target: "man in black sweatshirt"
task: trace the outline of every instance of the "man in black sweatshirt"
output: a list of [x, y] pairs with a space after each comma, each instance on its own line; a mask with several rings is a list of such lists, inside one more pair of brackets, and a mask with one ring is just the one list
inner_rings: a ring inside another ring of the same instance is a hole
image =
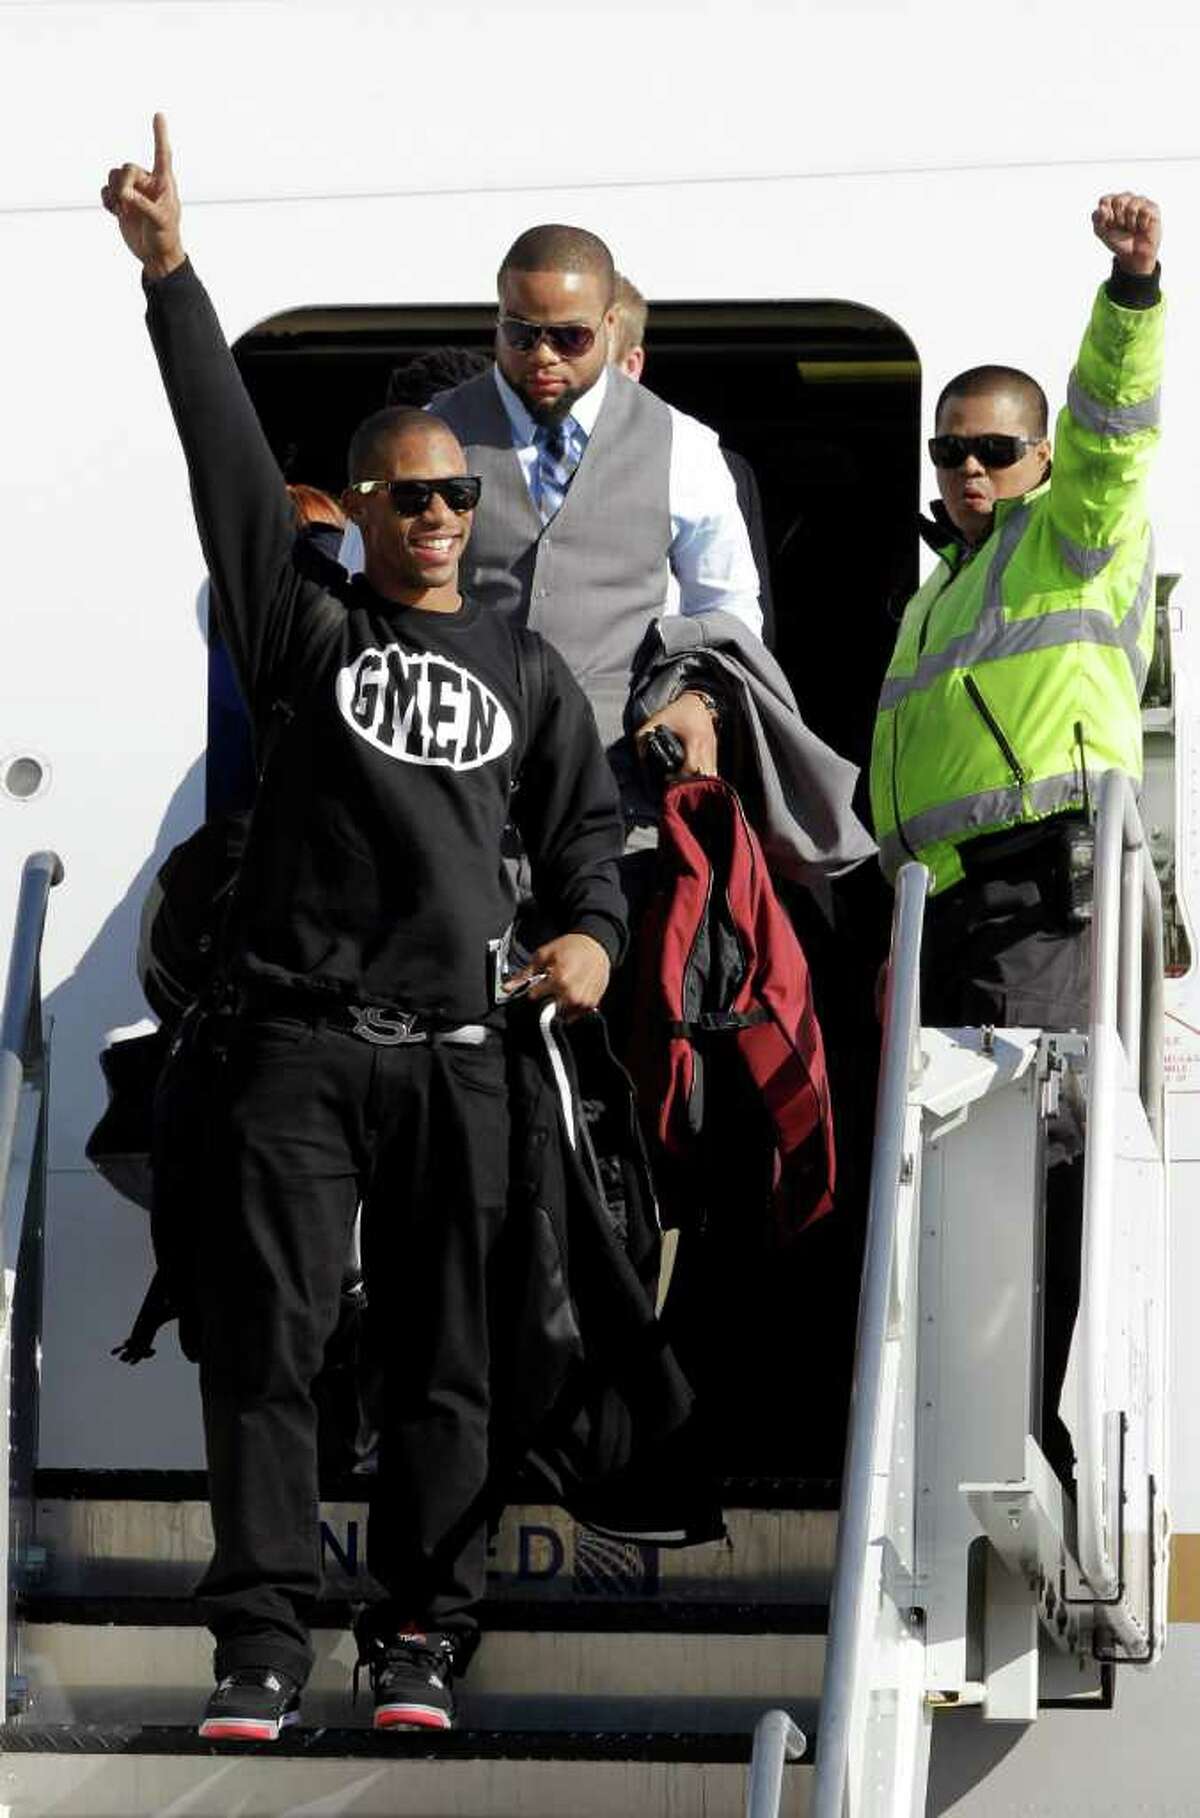
[[449, 1727], [452, 1671], [473, 1640], [473, 1606], [484, 1590], [489, 1359], [488, 1263], [507, 1214], [508, 1111], [495, 953], [514, 911], [500, 846], [510, 816], [532, 857], [538, 898], [564, 933], [541, 946], [516, 981], [571, 1016], [596, 1006], [626, 937], [616, 866], [623, 836], [614, 788], [587, 703], [556, 651], [459, 595], [458, 569], [479, 488], [451, 431], [418, 410], [383, 411], [360, 426], [351, 443], [346, 505], [364, 535], [365, 574], [329, 589], [295, 567], [289, 496], [206, 295], [184, 254], [165, 120], [155, 116], [155, 165], [112, 169], [102, 197], [143, 270], [148, 324], [185, 454], [213, 594], [265, 760], [242, 872], [228, 919], [222, 1003], [199, 1046], [211, 1096], [211, 1210], [200, 1239], [201, 1381], [216, 1552], [199, 1592], [216, 1642], [214, 1691], [201, 1734], [269, 1741], [295, 1719], [312, 1656], [307, 1620], [320, 1589], [315, 1414], [310, 1389], [334, 1322], [358, 1202], [372, 1321], [384, 1335], [379, 1477], [368, 1541], [370, 1570], [388, 1594], [359, 1635], [373, 1677], [376, 1727]]

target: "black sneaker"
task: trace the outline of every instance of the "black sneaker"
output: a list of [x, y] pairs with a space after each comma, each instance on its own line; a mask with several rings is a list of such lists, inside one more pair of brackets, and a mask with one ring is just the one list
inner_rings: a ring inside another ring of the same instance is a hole
[[300, 1689], [297, 1683], [282, 1672], [265, 1668], [245, 1668], [236, 1670], [220, 1680], [209, 1701], [198, 1732], [202, 1739], [269, 1742], [278, 1740], [282, 1728], [299, 1722]]
[[561, 1498], [575, 1521], [609, 1538], [665, 1547], [680, 1547], [726, 1539], [727, 1532], [716, 1486], [705, 1473], [691, 1468], [687, 1458], [672, 1453], [668, 1442], [659, 1461], [644, 1462], [598, 1484], [571, 1487]]
[[363, 1638], [357, 1672], [365, 1664], [369, 1673], [374, 1701], [374, 1729], [446, 1730], [452, 1727], [456, 1713], [452, 1687], [457, 1652], [454, 1637], [437, 1631], [404, 1630], [389, 1637]]

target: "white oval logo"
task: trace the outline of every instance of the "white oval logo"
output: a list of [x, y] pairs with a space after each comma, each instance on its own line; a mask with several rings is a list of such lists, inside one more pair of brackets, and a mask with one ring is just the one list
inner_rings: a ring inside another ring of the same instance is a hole
[[399, 761], [465, 771], [500, 758], [512, 744], [513, 732], [509, 715], [494, 693], [469, 671], [437, 654], [406, 651], [395, 643], [382, 649], [370, 647], [339, 672], [336, 687], [339, 708], [346, 721], [367, 743]]

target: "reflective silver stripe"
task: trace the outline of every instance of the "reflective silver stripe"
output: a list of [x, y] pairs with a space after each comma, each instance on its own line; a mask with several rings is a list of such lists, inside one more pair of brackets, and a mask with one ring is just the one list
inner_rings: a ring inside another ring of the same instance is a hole
[[1042, 616], [1009, 622], [985, 623], [991, 616], [986, 608], [975, 628], [940, 651], [923, 657], [913, 677], [885, 678], [880, 697], [880, 711], [888, 710], [951, 671], [1019, 655], [1082, 643], [1121, 648], [1128, 658], [1140, 691], [1149, 665], [1138, 644], [1154, 589], [1154, 547], [1151, 535], [1138, 588], [1132, 604], [1119, 625], [1102, 609], [1063, 608]]
[[1077, 543], [1060, 530], [1057, 535], [1063, 558], [1074, 573], [1086, 581], [1092, 580], [1103, 571], [1115, 553], [1115, 546], [1090, 548]]
[[1031, 507], [1023, 502], [1011, 511], [1005, 518], [997, 540], [997, 547], [986, 577], [983, 606], [980, 621], [981, 625], [990, 618], [998, 625], [1003, 622], [1003, 606], [1002, 583], [1004, 574], [1029, 524]]
[[[985, 642], [980, 639], [968, 653], [949, 647], [924, 661], [916, 677], [890, 679], [881, 692], [880, 707], [883, 711], [924, 688], [949, 671], [1037, 651], [1053, 649], [1076, 643], [1089, 643], [1126, 649], [1133, 659], [1125, 633], [1125, 623], [1115, 625], [1110, 615], [1098, 609], [1060, 609], [1044, 616], [1020, 620], [1003, 627]], [[1136, 634], [1131, 641], [1136, 648]]]
[[1098, 435], [1113, 437], [1127, 435], [1158, 427], [1161, 414], [1161, 391], [1157, 390], [1137, 403], [1125, 405], [1105, 404], [1086, 391], [1073, 370], [1068, 384], [1067, 401], [1071, 415], [1081, 427]]
[[979, 616], [970, 630], [951, 640], [943, 649], [922, 656], [912, 676], [886, 677], [882, 686], [879, 705], [880, 711], [886, 711], [911, 694], [921, 691], [939, 676], [954, 669], [970, 667], [974, 662], [985, 659], [1004, 628], [1002, 590], [1003, 575], [1028, 525], [1031, 507], [1022, 503], [1005, 519], [985, 580], [984, 597]]
[[[1073, 772], [1028, 783], [1023, 790], [1013, 784], [931, 807], [916, 816], [905, 817], [902, 840], [897, 832], [886, 833], [879, 842], [885, 868], [894, 868], [913, 852], [919, 854], [927, 846], [971, 832], [1003, 826], [1082, 805], [1082, 790], [1078, 774]], [[1095, 778], [1088, 779], [1094, 789]]]
[[1138, 645], [1150, 603], [1154, 595], [1155, 565], [1155, 545], [1152, 529], [1147, 538], [1147, 552], [1137, 592], [1133, 602], [1118, 628], [1119, 639], [1131, 665], [1139, 695], [1144, 685], [1150, 662]]

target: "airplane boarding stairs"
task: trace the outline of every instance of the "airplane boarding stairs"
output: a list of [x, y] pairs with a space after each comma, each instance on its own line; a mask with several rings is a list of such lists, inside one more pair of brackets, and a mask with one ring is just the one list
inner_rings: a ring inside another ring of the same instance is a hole
[[[41, 920], [58, 861], [41, 854], [26, 867], [0, 1056], [0, 1183], [5, 1183], [1, 1416], [12, 1402], [7, 1615], [0, 1608], [10, 1716], [0, 1735], [0, 1814], [411, 1814], [429, 1818], [747, 1815], [751, 1818], [916, 1818], [923, 1810], [933, 1714], [972, 1704], [996, 1721], [1031, 1722], [1045, 1703], [1101, 1712], [1111, 1703], [1117, 1661], [1150, 1662], [1162, 1648], [1165, 1588], [1162, 1082], [1155, 1022], [1161, 1015], [1155, 885], [1128, 790], [1110, 788], [1101, 814], [1094, 1025], [1087, 1040], [1028, 1031], [919, 1031], [917, 984], [926, 874], [908, 866], [898, 889], [852, 1417], [839, 1515], [837, 1485], [762, 1481], [728, 1485], [728, 1542], [676, 1552], [620, 1545], [575, 1526], [556, 1507], [514, 1507], [497, 1537], [481, 1647], [462, 1689], [461, 1728], [443, 1737], [373, 1736], [366, 1704], [349, 1714], [346, 1608], [358, 1590], [367, 1485], [351, 1478], [322, 1505], [328, 1593], [303, 1728], [271, 1748], [203, 1745], [193, 1727], [209, 1683], [209, 1643], [186, 1598], [208, 1547], [200, 1474], [36, 1472], [36, 1332], [45, 1106], [36, 972]], [[1044, 1153], [1048, 1130], [1086, 1103], [1088, 1118], [1084, 1288], [1070, 1414], [1081, 1463], [1078, 1507], [1064, 1498], [1037, 1445]]]

